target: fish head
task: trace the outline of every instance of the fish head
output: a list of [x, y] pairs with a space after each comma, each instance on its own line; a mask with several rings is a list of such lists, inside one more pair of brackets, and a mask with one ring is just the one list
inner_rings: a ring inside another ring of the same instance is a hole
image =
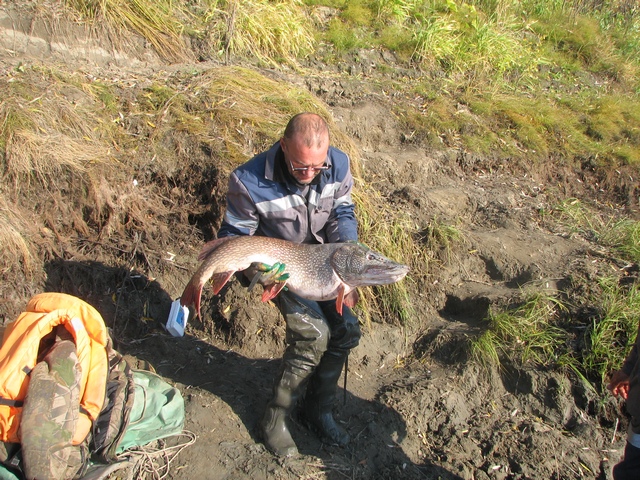
[[344, 283], [352, 287], [392, 284], [400, 280], [408, 273], [409, 269], [407, 265], [398, 263], [359, 243], [344, 243], [339, 246], [332, 255], [331, 263], [334, 270]]

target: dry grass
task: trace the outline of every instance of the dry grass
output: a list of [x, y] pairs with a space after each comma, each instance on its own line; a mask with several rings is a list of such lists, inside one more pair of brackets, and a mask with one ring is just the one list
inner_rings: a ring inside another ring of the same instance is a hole
[[0, 124], [2, 128], [0, 136], [0, 145], [3, 149], [4, 174], [11, 179], [29, 182], [35, 178], [45, 185], [65, 170], [84, 175], [91, 164], [102, 164], [108, 161], [110, 156], [109, 138], [101, 120], [99, 108], [87, 95], [76, 89], [75, 85], [48, 72], [34, 68], [9, 79], [0, 79], [0, 90], [3, 100], [0, 104]]
[[29, 234], [29, 221], [20, 215], [20, 211], [16, 208], [15, 204], [11, 204], [0, 191], [0, 244], [2, 247], [0, 250], [0, 272], [3, 276], [11, 272], [22, 272], [26, 275], [30, 274], [34, 267], [35, 259], [35, 252], [31, 251], [30, 242], [28, 242]]
[[410, 300], [409, 290], [412, 281], [420, 282], [428, 275], [429, 256], [415, 240], [417, 227], [410, 217], [399, 214], [377, 190], [361, 181], [357, 181], [354, 196], [359, 224], [359, 239], [371, 248], [398, 262], [408, 264], [411, 268], [409, 275], [399, 282], [392, 285], [360, 290], [361, 298], [360, 311], [368, 324], [373, 317], [391, 323], [398, 322], [404, 325], [410, 324], [415, 313]]
[[352, 141], [337, 128], [326, 106], [306, 90], [273, 80], [253, 70], [237, 67], [230, 67], [209, 70], [199, 77], [190, 91], [204, 101], [206, 108], [203, 112], [212, 122], [212, 140], [221, 140], [227, 157], [223, 161], [231, 162], [232, 166], [246, 160], [260, 151], [268, 147], [280, 137], [290, 117], [298, 112], [309, 111], [318, 113], [328, 122], [332, 138], [332, 143], [356, 158], [356, 150]]
[[279, 66], [283, 63], [295, 67], [298, 63], [298, 59], [313, 52], [315, 47], [314, 33], [310, 19], [306, 14], [301, 1], [293, 0], [273, 2], [266, 0], [230, 0], [223, 3], [221, 8], [211, 8], [206, 20], [214, 37], [214, 44], [221, 44], [227, 61], [230, 55], [256, 58], [266, 65]]
[[65, 171], [73, 171], [80, 174], [87, 174], [87, 165], [103, 162], [107, 152], [99, 145], [86, 143], [61, 134], [52, 133], [48, 135], [44, 135], [31, 131], [16, 131], [6, 139], [6, 168], [9, 175], [28, 179], [35, 177], [40, 183], [45, 184], [55, 177], [60, 175]]
[[117, 45], [125, 43], [131, 31], [138, 33], [150, 43], [161, 57], [169, 61], [188, 61], [192, 56], [187, 47], [183, 37], [184, 26], [192, 22], [183, 3], [169, 0], [102, 0], [98, 2], [83, 0], [65, 0], [66, 4], [76, 11], [83, 19], [88, 21], [97, 28], [106, 28]]

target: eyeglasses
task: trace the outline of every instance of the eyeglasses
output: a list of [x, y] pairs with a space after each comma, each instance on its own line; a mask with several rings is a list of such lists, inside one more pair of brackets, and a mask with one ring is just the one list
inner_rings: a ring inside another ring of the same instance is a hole
[[328, 164], [327, 166], [326, 160], [323, 165], [316, 167], [294, 167], [290, 159], [289, 162], [292, 172], [305, 173], [305, 174], [311, 171], [316, 174], [322, 171], [324, 171], [330, 168]]

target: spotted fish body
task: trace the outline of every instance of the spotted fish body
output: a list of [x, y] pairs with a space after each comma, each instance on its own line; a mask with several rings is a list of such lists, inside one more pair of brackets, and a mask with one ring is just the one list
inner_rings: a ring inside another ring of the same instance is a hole
[[198, 258], [202, 263], [185, 288], [181, 298], [181, 305], [195, 306], [196, 312], [200, 317], [200, 301], [202, 289], [209, 279], [213, 279], [213, 291], [216, 295], [235, 272], [243, 271], [258, 264], [273, 265], [279, 263], [286, 265], [286, 272], [289, 276], [286, 282], [267, 281], [264, 285], [263, 302], [275, 297], [284, 286], [294, 293], [305, 298], [318, 301], [336, 299], [337, 311], [342, 312], [342, 305], [354, 306], [358, 299], [356, 287], [390, 284], [400, 280], [409, 272], [409, 267], [395, 262], [361, 244], [356, 243], [300, 244], [274, 238], [255, 236], [236, 236], [217, 239], [205, 244]]

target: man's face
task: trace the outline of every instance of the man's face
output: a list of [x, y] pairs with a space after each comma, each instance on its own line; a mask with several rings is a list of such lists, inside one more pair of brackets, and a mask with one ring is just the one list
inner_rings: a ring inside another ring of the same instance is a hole
[[324, 140], [319, 148], [315, 146], [309, 147], [294, 138], [288, 139], [281, 138], [280, 144], [284, 154], [286, 164], [289, 171], [299, 183], [305, 185], [310, 183], [319, 173], [327, 168], [326, 162], [329, 144], [328, 138]]

